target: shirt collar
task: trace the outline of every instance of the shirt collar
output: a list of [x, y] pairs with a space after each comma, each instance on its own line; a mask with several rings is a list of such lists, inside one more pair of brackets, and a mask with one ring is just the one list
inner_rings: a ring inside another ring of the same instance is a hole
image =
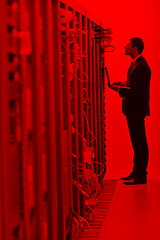
[[132, 63], [136, 63], [134, 62], [141, 56], [143, 55], [141, 54], [139, 55], [132, 60]]

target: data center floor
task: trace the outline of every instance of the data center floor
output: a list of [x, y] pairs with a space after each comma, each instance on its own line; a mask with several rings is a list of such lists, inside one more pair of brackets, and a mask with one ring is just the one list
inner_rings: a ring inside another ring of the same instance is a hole
[[160, 240], [160, 175], [158, 171], [148, 175], [148, 184], [136, 185], [128, 186], [123, 184], [122, 180], [118, 180], [116, 186], [112, 200], [110, 205], [99, 236], [98, 240], [149, 240]]
[[121, 240], [160, 240], [160, 174], [160, 170], [149, 171], [148, 178], [148, 183], [146, 184], [128, 186], [123, 184], [122, 180], [116, 180], [121, 176], [127, 176], [126, 171], [124, 170], [117, 170], [110, 172], [109, 171], [106, 175], [101, 195], [99, 200], [99, 204], [96, 210], [96, 214], [86, 227], [81, 235], [80, 240]]

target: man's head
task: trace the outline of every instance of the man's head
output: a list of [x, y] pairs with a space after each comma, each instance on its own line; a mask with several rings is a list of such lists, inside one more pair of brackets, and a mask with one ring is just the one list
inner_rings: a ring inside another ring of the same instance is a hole
[[141, 54], [144, 48], [144, 44], [142, 39], [140, 38], [131, 38], [129, 42], [125, 47], [125, 54], [128, 55], [129, 55], [133, 58], [134, 58]]

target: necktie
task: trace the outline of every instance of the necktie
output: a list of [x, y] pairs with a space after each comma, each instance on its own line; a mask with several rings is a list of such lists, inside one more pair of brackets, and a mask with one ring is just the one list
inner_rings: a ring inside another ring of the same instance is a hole
[[131, 62], [131, 64], [128, 70], [127, 77], [127, 87], [129, 84], [130, 74], [132, 70], [133, 62]]

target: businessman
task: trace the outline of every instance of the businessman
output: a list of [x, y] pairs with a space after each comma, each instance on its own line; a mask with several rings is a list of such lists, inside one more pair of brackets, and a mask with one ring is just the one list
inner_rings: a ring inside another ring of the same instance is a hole
[[145, 59], [142, 54], [144, 48], [144, 44], [141, 38], [131, 38], [127, 45], [125, 47], [125, 55], [129, 55], [132, 59], [132, 63], [128, 70], [127, 78], [127, 82], [116, 82], [112, 84], [108, 83], [109, 87], [115, 90], [119, 93], [119, 96], [123, 98], [122, 103], [122, 111], [126, 118], [130, 135], [132, 146], [134, 151], [133, 164], [133, 169], [129, 176], [120, 178], [122, 180], [124, 180], [124, 184], [128, 185], [141, 184], [147, 184], [147, 169], [149, 153], [145, 129], [145, 117], [150, 115], [149, 100], [149, 93], [151, 73], [150, 67]]

